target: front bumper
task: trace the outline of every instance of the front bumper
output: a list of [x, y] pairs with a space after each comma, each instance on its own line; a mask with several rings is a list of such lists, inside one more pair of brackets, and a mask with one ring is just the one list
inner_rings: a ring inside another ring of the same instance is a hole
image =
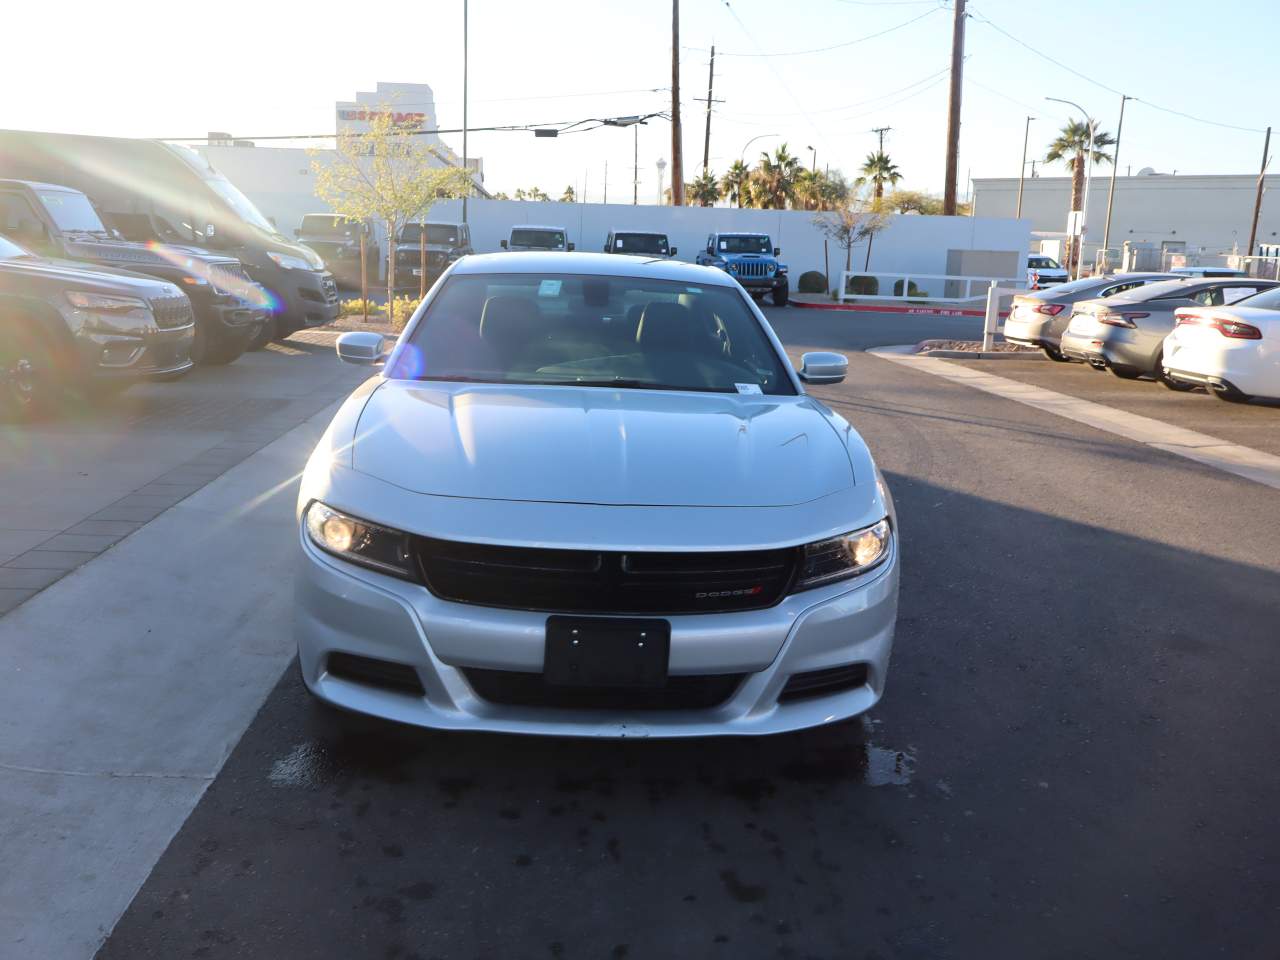
[[[430, 728], [567, 736], [670, 737], [773, 734], [822, 725], [855, 716], [871, 708], [883, 694], [896, 622], [899, 574], [896, 538], [890, 559], [866, 577], [792, 595], [766, 610], [667, 617], [671, 625], [670, 676], [743, 675], [724, 702], [702, 709], [607, 710], [515, 705], [483, 699], [468, 679], [467, 669], [540, 675], [548, 614], [473, 606], [439, 600], [424, 587], [346, 563], [316, 549], [300, 529], [302, 558], [297, 586], [295, 630], [303, 679], [313, 694], [336, 707]], [[425, 693], [405, 692], [334, 675], [328, 671], [329, 656], [338, 652], [412, 667]], [[866, 665], [866, 682], [837, 692], [778, 702], [779, 695], [792, 675], [852, 664]]]
[[166, 377], [184, 372], [192, 367], [190, 352], [194, 336], [194, 325], [171, 329], [149, 329], [135, 333], [109, 332], [83, 328], [75, 338], [83, 366], [93, 379], [103, 381], [137, 380]]
[[765, 292], [786, 287], [788, 283], [788, 275], [784, 273], [763, 277], [741, 277], [731, 272], [728, 274], [738, 281], [740, 285], [749, 291], [761, 291]]
[[296, 330], [322, 325], [333, 321], [338, 317], [340, 306], [337, 285], [333, 275], [329, 271], [285, 270], [276, 269], [267, 277], [260, 271], [251, 274], [254, 280], [266, 287], [274, 297], [277, 329], [276, 336], [284, 336]]

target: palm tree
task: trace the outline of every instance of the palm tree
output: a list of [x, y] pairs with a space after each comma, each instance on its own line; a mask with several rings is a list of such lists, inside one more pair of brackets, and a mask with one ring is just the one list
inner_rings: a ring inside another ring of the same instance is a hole
[[686, 195], [690, 202], [705, 207], [713, 206], [721, 193], [715, 176], [709, 171], [704, 171], [690, 183], [686, 185]]
[[762, 154], [758, 166], [752, 171], [750, 185], [751, 205], [763, 208], [785, 209], [793, 199], [796, 179], [803, 168], [798, 158], [790, 154], [785, 143], [776, 149], [772, 157], [767, 152]]
[[861, 175], [858, 182], [862, 183], [871, 182], [874, 187], [874, 198], [879, 199], [883, 197], [885, 184], [895, 185], [902, 179], [902, 175], [888, 155], [881, 151], [869, 153], [860, 171]]
[[[1087, 154], [1089, 147], [1091, 126], [1094, 130], [1092, 159], [1094, 163], [1112, 163], [1112, 155], [1101, 149], [1113, 145], [1116, 140], [1108, 133], [1096, 129], [1096, 121], [1090, 118], [1088, 122], [1070, 121], [1060, 131], [1049, 147], [1045, 157], [1045, 163], [1064, 162], [1072, 173], [1072, 186], [1070, 211], [1081, 210]], [[1079, 253], [1079, 244], [1073, 240], [1067, 259], [1066, 268], [1070, 271]]]
[[572, 203], [576, 202], [576, 196], [574, 187], [570, 185], [565, 188], [562, 194], [559, 202], [568, 203]]
[[719, 185], [720, 195], [734, 205], [741, 208], [747, 197], [747, 189], [750, 173], [749, 169], [741, 160], [733, 162], [725, 174], [721, 177]]

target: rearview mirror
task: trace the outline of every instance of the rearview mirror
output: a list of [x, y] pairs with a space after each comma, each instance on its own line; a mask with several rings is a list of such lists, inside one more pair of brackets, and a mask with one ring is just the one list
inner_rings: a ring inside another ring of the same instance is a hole
[[360, 365], [375, 365], [386, 360], [388, 353], [385, 339], [382, 334], [371, 332], [354, 331], [341, 334], [337, 341], [336, 348], [339, 358], [345, 362]]
[[802, 381], [812, 384], [830, 384], [842, 382], [846, 376], [848, 364], [847, 357], [841, 354], [828, 352], [810, 352], [802, 355], [799, 375]]

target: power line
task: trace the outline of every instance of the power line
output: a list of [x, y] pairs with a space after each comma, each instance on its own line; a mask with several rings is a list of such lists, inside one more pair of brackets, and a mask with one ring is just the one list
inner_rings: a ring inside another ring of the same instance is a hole
[[[845, 48], [887, 35], [935, 14], [943, 8], [935, 6], [926, 12], [887, 29], [866, 36], [820, 48], [794, 51], [743, 53], [727, 53], [722, 51], [718, 54], [723, 57], [742, 57], [765, 58], [800, 56], [822, 53]], [[737, 15], [726, 2], [725, 6], [737, 20]], [[703, 52], [707, 52], [699, 48], [685, 48]]]
[[[822, 108], [810, 111], [815, 114], [832, 113], [867, 105], [882, 100], [891, 98], [937, 78], [949, 71], [949, 65], [931, 74], [905, 86], [865, 100], [850, 103], [834, 107]], [[794, 110], [771, 112], [729, 112], [717, 111], [720, 115], [731, 118], [792, 116]]]
[[[1002, 35], [1045, 60], [1101, 89], [1118, 96], [1125, 96], [1122, 91], [1111, 87], [1089, 76], [1046, 54], [1005, 30], [981, 13], [971, 13], [978, 21], [991, 27]], [[1255, 128], [1225, 123], [1206, 119], [1158, 105], [1140, 98], [1128, 98], [1157, 110], [1197, 122], [1221, 128], [1256, 133], [1263, 132], [1261, 128]]]

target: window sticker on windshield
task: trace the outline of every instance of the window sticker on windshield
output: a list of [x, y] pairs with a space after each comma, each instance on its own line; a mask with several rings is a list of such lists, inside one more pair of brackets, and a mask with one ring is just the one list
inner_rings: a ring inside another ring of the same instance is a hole
[[727, 250], [728, 245], [726, 240], [722, 239], [719, 242], [719, 248], [722, 250]]
[[692, 294], [699, 294], [703, 293], [703, 289], [698, 287], [686, 286], [686, 292]]
[[621, 238], [616, 238], [615, 245], [616, 249], [622, 249], [624, 246], [624, 240]]
[[540, 282], [538, 296], [543, 297], [555, 297], [559, 296], [562, 284], [562, 280], [553, 280], [545, 279]]
[[735, 388], [739, 394], [750, 395], [762, 395], [761, 387], [757, 384], [741, 383], [735, 383]]

